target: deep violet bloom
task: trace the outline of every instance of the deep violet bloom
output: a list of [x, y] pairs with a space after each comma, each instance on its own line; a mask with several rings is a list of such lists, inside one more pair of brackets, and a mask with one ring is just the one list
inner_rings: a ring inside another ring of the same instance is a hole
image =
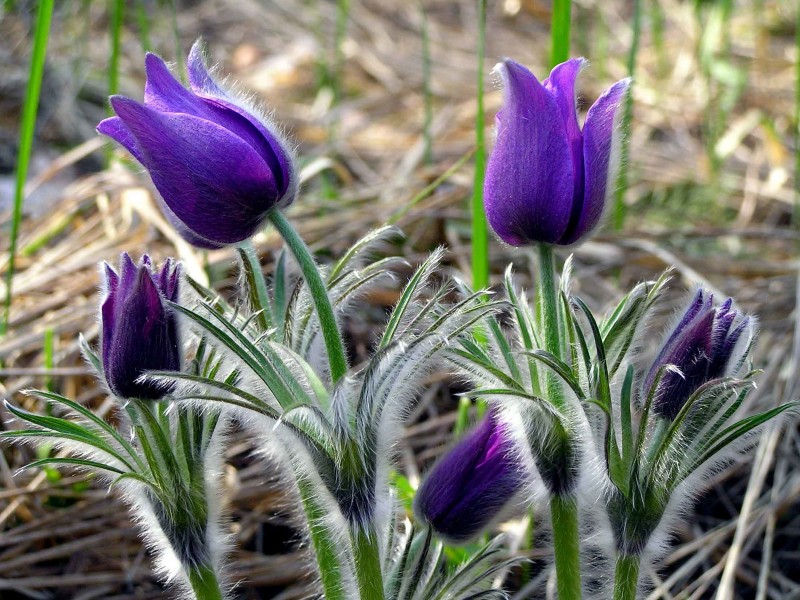
[[147, 370], [179, 371], [181, 366], [177, 320], [165, 301], [177, 301], [180, 266], [171, 259], [165, 261], [160, 271], [154, 269], [147, 254], [136, 266], [127, 253], [122, 253], [120, 274], [105, 262], [103, 267], [106, 294], [101, 305], [102, 335], [102, 358], [106, 383], [113, 394], [124, 399], [160, 400], [174, 387], [168, 384], [138, 380]]
[[466, 542], [478, 535], [499, 513], [524, 484], [522, 471], [516, 460], [512, 441], [505, 427], [492, 411], [477, 427], [458, 442], [445, 456], [440, 459], [424, 480], [415, 498], [415, 511], [420, 521], [427, 523], [443, 538], [456, 543]]
[[297, 186], [292, 156], [285, 142], [271, 123], [246, 108], [214, 80], [205, 63], [200, 42], [195, 42], [188, 57], [189, 89], [184, 88], [159, 56], [148, 53], [145, 59], [146, 81], [143, 104], [122, 96], [111, 96], [110, 102], [117, 115], [101, 122], [96, 130], [120, 143], [147, 169], [161, 197], [161, 207], [168, 220], [187, 241], [200, 248], [216, 248], [244, 241], [258, 231], [272, 208], [288, 206], [294, 198]]
[[598, 225], [605, 206], [609, 180], [613, 181], [617, 161], [612, 156], [619, 136], [615, 118], [629, 83], [628, 79], [619, 81], [605, 91], [589, 110], [582, 132], [577, 119], [575, 81], [586, 60], [578, 58], [557, 65], [541, 84], [527, 68], [511, 60], [505, 60], [496, 67], [503, 80], [505, 92], [504, 104], [497, 116], [497, 140], [487, 166], [484, 191], [485, 208], [489, 223], [500, 238], [510, 245], [521, 246], [536, 243], [568, 245], [582, 240]]
[[670, 420], [674, 419], [691, 396], [701, 385], [725, 375], [736, 352], [738, 342], [748, 343], [754, 337], [754, 324], [748, 316], [742, 317], [733, 307], [733, 302], [730, 298], [715, 308], [712, 294], [699, 289], [690, 305], [662, 347], [645, 380], [644, 391], [649, 394], [661, 367], [668, 365], [676, 366], [680, 371], [668, 370], [662, 375], [653, 403], [653, 409], [656, 414]]

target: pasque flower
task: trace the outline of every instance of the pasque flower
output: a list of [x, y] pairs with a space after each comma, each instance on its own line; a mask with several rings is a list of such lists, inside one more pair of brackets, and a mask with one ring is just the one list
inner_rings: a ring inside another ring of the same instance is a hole
[[653, 412], [667, 419], [673, 420], [694, 392], [705, 383], [725, 375], [734, 355], [739, 341], [745, 342], [753, 338], [754, 332], [752, 320], [748, 317], [742, 317], [733, 307], [733, 302], [730, 297], [722, 305], [714, 306], [712, 294], [700, 289], [694, 297], [690, 305], [662, 347], [645, 380], [644, 391], [649, 393], [656, 380], [659, 370], [666, 365], [677, 367], [679, 371], [666, 370], [660, 379], [653, 403]]
[[619, 135], [614, 121], [630, 80], [619, 81], [605, 91], [589, 110], [582, 131], [577, 119], [575, 81], [586, 60], [577, 58], [558, 65], [541, 84], [527, 68], [509, 59], [501, 63], [496, 68], [504, 81], [505, 97], [503, 106], [497, 117], [497, 141], [488, 163], [484, 187], [485, 208], [489, 222], [499, 237], [508, 244], [519, 246], [535, 243], [570, 245], [586, 237], [598, 225], [606, 203], [606, 195], [616, 167], [613, 150]]
[[161, 206], [167, 218], [187, 241], [202, 248], [215, 248], [244, 241], [255, 233], [273, 208], [287, 206], [294, 198], [296, 190], [296, 175], [290, 151], [273, 125], [247, 108], [214, 80], [205, 64], [201, 47], [197, 41], [188, 57], [189, 89], [184, 88], [158, 56], [148, 53], [145, 62], [147, 80], [143, 104], [122, 96], [111, 96], [110, 101], [117, 115], [101, 122], [96, 129], [121, 144], [147, 169], [161, 197]]
[[457, 543], [466, 542], [481, 532], [524, 485], [523, 473], [516, 460], [513, 444], [505, 425], [497, 419], [497, 415], [492, 412], [471, 432], [461, 440], [437, 463], [421, 485], [415, 499], [415, 512], [420, 520], [427, 523], [442, 537]]
[[138, 380], [146, 371], [155, 370], [178, 371], [181, 365], [177, 320], [166, 304], [167, 300], [176, 301], [178, 297], [179, 265], [168, 259], [159, 271], [154, 269], [147, 254], [136, 266], [127, 253], [122, 253], [119, 275], [108, 263], [104, 264], [105, 287], [106, 293], [101, 305], [102, 335], [102, 359], [105, 378], [111, 392], [121, 398], [132, 399], [159, 400], [170, 391], [170, 385]]

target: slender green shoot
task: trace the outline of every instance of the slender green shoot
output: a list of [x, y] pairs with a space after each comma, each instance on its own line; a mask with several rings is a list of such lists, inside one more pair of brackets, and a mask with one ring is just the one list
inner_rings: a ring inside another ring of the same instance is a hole
[[432, 64], [430, 50], [430, 44], [427, 15], [425, 11], [423, 0], [419, 0], [419, 8], [421, 28], [421, 37], [423, 88], [424, 116], [423, 125], [423, 139], [424, 147], [423, 160], [425, 165], [429, 166], [433, 163], [432, 142], [432, 119], [433, 113], [431, 83], [431, 70]]
[[[111, 43], [109, 68], [108, 73], [108, 91], [109, 95], [116, 95], [119, 91], [119, 70], [122, 28], [124, 20], [125, 0], [111, 0], [110, 5], [110, 39]], [[113, 112], [109, 105], [107, 109], [111, 114]]]
[[479, 27], [477, 52], [478, 56], [478, 67], [476, 99], [477, 103], [475, 127], [476, 139], [472, 204], [472, 288], [479, 291], [489, 285], [488, 226], [484, 210], [484, 202], [483, 191], [486, 165], [484, 96], [484, 65], [486, 26], [486, 15], [487, 9], [486, 0], [478, 0], [478, 15]]
[[53, 0], [41, 0], [38, 7], [33, 47], [20, 131], [15, 187], [9, 242], [9, 258], [6, 276], [6, 292], [3, 318], [0, 322], [0, 336], [4, 336], [8, 330], [12, 299], [12, 290], [18, 239], [21, 222], [25, 188], [32, 148], [46, 55], [54, 4]]
[[570, 45], [571, 5], [571, 0], [553, 0], [551, 20], [551, 67], [566, 61], [569, 57]]
[[219, 582], [213, 569], [207, 566], [199, 566], [188, 572], [190, 584], [196, 596], [197, 600], [223, 600], [223, 595]]
[[379, 539], [377, 533], [369, 529], [360, 529], [351, 533], [353, 547], [356, 578], [360, 594], [360, 600], [384, 600], [383, 579], [380, 560]]
[[616, 230], [622, 230], [624, 223], [626, 209], [624, 199], [628, 184], [628, 163], [630, 159], [630, 140], [633, 106], [632, 97], [636, 64], [640, 40], [642, 16], [641, 0], [633, 0], [633, 6], [632, 41], [627, 60], [627, 67], [628, 75], [632, 80], [625, 93], [620, 124], [621, 132], [620, 165], [617, 175], [614, 198], [613, 225]]
[[640, 557], [637, 555], [619, 555], [616, 562], [614, 586], [613, 600], [636, 600], [640, 562]]
[[462, 437], [469, 427], [469, 414], [472, 404], [471, 399], [466, 396], [461, 396], [459, 400], [457, 415], [454, 427], [453, 434], [454, 439], [459, 439]]
[[344, 44], [347, 33], [349, 14], [349, 0], [337, 0], [335, 35], [334, 60], [332, 81], [335, 104], [339, 104], [343, 96], [344, 88], [343, 84], [344, 74]]
[[550, 502], [553, 535], [558, 596], [559, 600], [581, 600], [582, 596], [581, 586], [578, 508], [576, 499], [572, 497], [552, 496]]
[[152, 50], [153, 48], [150, 36], [150, 18], [148, 14], [143, 0], [139, 0], [136, 5], [136, 20], [142, 49], [146, 52]]

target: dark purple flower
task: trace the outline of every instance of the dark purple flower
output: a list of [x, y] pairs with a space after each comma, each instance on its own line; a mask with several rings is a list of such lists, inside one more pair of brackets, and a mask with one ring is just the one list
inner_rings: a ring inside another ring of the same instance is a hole
[[505, 87], [505, 102], [497, 117], [497, 141], [488, 163], [484, 190], [485, 208], [489, 222], [499, 237], [508, 244], [519, 246], [535, 243], [570, 245], [586, 237], [598, 224], [605, 206], [609, 178], [613, 178], [615, 162], [611, 157], [618, 134], [615, 117], [629, 83], [627, 79], [618, 82], [605, 91], [589, 110], [582, 132], [577, 119], [575, 81], [585, 61], [579, 58], [570, 60], [555, 67], [548, 78], [541, 84], [527, 68], [508, 59], [497, 66]]
[[653, 409], [655, 413], [669, 420], [674, 419], [691, 396], [701, 385], [724, 375], [735, 353], [737, 342], [751, 339], [754, 334], [754, 328], [750, 317], [742, 317], [732, 306], [732, 299], [727, 299], [721, 306], [713, 306], [713, 295], [700, 289], [683, 316], [662, 347], [645, 380], [644, 391], [649, 394], [661, 367], [673, 364], [680, 372], [669, 370], [663, 374], [654, 398]]
[[257, 232], [272, 208], [290, 205], [296, 193], [296, 176], [291, 155], [285, 143], [272, 125], [243, 107], [212, 78], [205, 64], [200, 45], [196, 41], [188, 57], [189, 89], [184, 88], [158, 56], [148, 53], [145, 60], [146, 82], [143, 104], [122, 96], [111, 96], [110, 101], [117, 115], [101, 122], [96, 129], [123, 145], [148, 171], [161, 196], [161, 206], [168, 220], [187, 241], [202, 248], [216, 248], [241, 242]]
[[499, 513], [524, 484], [524, 479], [521, 469], [516, 461], [512, 441], [504, 425], [498, 421], [495, 413], [490, 413], [479, 426], [458, 442], [434, 467], [424, 480], [415, 498], [415, 512], [420, 520], [429, 524], [443, 538], [458, 543], [466, 542], [481, 532]]
[[158, 400], [171, 390], [171, 385], [137, 381], [146, 371], [157, 370], [179, 371], [181, 364], [177, 320], [166, 304], [166, 300], [177, 301], [180, 266], [167, 258], [160, 271], [154, 269], [148, 256], [144, 256], [137, 267], [127, 253], [122, 253], [119, 275], [108, 263], [103, 264], [106, 295], [101, 305], [102, 333], [102, 356], [105, 379], [111, 392], [120, 398]]

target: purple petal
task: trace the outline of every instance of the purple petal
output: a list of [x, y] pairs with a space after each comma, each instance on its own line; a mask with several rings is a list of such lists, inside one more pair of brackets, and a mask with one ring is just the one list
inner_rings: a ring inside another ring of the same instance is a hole
[[220, 87], [211, 75], [207, 67], [201, 40], [198, 39], [193, 45], [188, 56], [187, 66], [189, 82], [193, 91], [198, 94], [204, 94], [227, 99], [228, 95], [222, 87]]
[[588, 111], [583, 131], [583, 149], [585, 176], [584, 201], [579, 220], [573, 232], [563, 243], [574, 243], [592, 231], [600, 221], [606, 202], [609, 175], [614, 179], [617, 166], [616, 156], [611, 155], [617, 153], [616, 147], [620, 140], [620, 136], [615, 117], [631, 80], [626, 79], [616, 83], [603, 94]]
[[577, 117], [575, 83], [578, 75], [586, 63], [585, 59], [576, 57], [555, 67], [543, 85], [554, 97], [561, 113], [565, 125], [567, 140], [572, 161], [574, 188], [573, 196], [574, 200], [569, 224], [564, 235], [568, 239], [576, 228], [582, 212], [584, 197], [584, 176], [583, 139]]
[[162, 112], [183, 113], [205, 118], [209, 117], [208, 111], [200, 97], [188, 90], [175, 78], [163, 60], [155, 54], [147, 53], [145, 59], [145, 65], [146, 79], [144, 97], [144, 104]]
[[233, 116], [229, 122], [230, 128], [252, 144], [259, 152], [261, 156], [272, 169], [280, 196], [281, 207], [284, 208], [293, 201], [296, 185], [293, 161], [280, 135], [266, 126], [259, 118], [238, 105], [223, 98], [203, 98], [209, 107], [219, 109], [219, 114], [236, 114], [239, 118], [234, 129], [232, 124]]
[[105, 281], [106, 296], [101, 305], [102, 339], [102, 345], [103, 363], [107, 365], [107, 355], [110, 350], [112, 336], [115, 325], [115, 301], [119, 285], [119, 276], [108, 263], [103, 263], [103, 270]]
[[111, 138], [123, 146], [137, 161], [142, 162], [141, 153], [137, 145], [134, 137], [120, 118], [115, 116], [106, 119], [100, 122], [96, 129], [98, 132]]
[[415, 510], [421, 519], [429, 523], [442, 536], [456, 542], [466, 541], [478, 534], [499, 512], [521, 487], [524, 481], [512, 457], [511, 442], [506, 438], [503, 426], [496, 421], [494, 414], [490, 414], [480, 425], [461, 440], [439, 461], [424, 481], [416, 497]]
[[162, 212], [170, 224], [185, 241], [198, 248], [212, 250], [225, 247], [226, 244], [217, 242], [203, 238], [187, 227], [166, 203], [160, 195], [157, 195], [157, 202]]
[[238, 136], [218, 124], [186, 114], [163, 113], [121, 97], [115, 97], [112, 104], [135, 138], [142, 151], [143, 162], [165, 202], [180, 221], [197, 236], [216, 244], [237, 243], [253, 235], [278, 198], [273, 173], [254, 149]]
[[536, 242], [555, 243], [559, 242], [568, 225], [572, 210], [574, 185], [572, 178], [573, 168], [563, 120], [558, 105], [552, 95], [538, 82], [532, 73], [517, 63], [507, 60], [502, 65], [500, 71], [505, 83], [505, 100], [502, 117], [499, 122], [496, 144], [488, 163], [485, 185], [485, 203], [488, 220], [499, 237], [509, 244], [518, 246]]
[[[125, 295], [117, 295], [115, 324], [108, 342], [104, 333], [104, 368], [106, 380], [112, 392], [119, 397], [156, 400], [162, 398], [169, 387], [148, 382], [138, 382], [139, 377], [149, 370], [179, 370], [180, 362], [176, 323], [174, 317], [165, 310], [162, 297], [152, 277], [150, 269], [145, 263], [135, 269], [133, 282]], [[123, 255], [123, 269], [128, 269], [129, 257]]]
[[130, 294], [136, 278], [137, 268], [135, 264], [126, 251], [121, 254], [120, 263], [121, 263], [120, 272], [121, 279], [119, 287], [119, 297], [126, 297]]
[[286, 194], [289, 185], [292, 168], [292, 163], [281, 143], [273, 132], [269, 131], [255, 116], [228, 100], [223, 93], [223, 98], [200, 96], [184, 88], [172, 74], [163, 60], [156, 55], [148, 53], [145, 62], [147, 79], [145, 89], [144, 104], [162, 112], [181, 113], [193, 116], [213, 122], [230, 131], [248, 143], [272, 169], [280, 199]]
[[752, 325], [752, 320], [748, 317], [744, 317], [734, 330], [728, 335], [721, 344], [716, 353], [710, 369], [712, 377], [718, 377], [724, 374], [732, 358], [737, 344], [744, 332], [748, 331], [748, 338], [753, 336]]

